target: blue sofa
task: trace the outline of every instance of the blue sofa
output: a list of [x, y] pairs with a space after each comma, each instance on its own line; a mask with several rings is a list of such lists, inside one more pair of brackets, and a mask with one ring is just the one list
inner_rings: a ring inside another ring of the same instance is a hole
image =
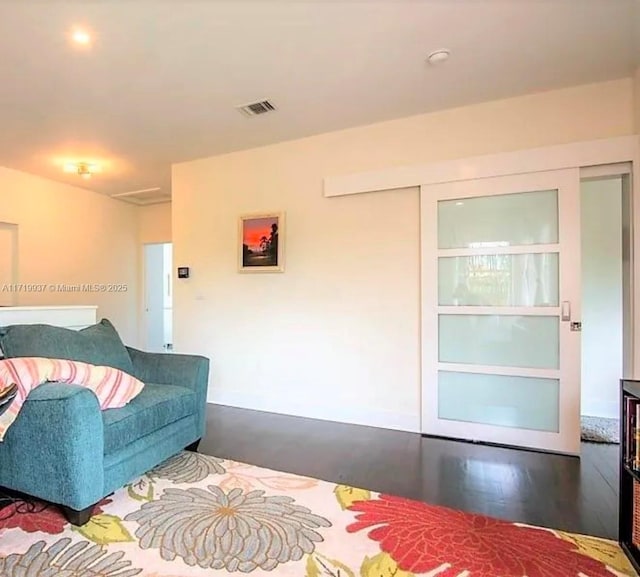
[[128, 482], [185, 448], [195, 450], [205, 431], [205, 414], [209, 367], [209, 360], [203, 357], [190, 355], [146, 353], [123, 345], [112, 324], [104, 320], [96, 325], [77, 331], [42, 325], [16, 325], [0, 329], [0, 346], [6, 357], [34, 356], [71, 359], [99, 365], [115, 366], [132, 374], [145, 383], [142, 392], [123, 408], [100, 411], [95, 393], [83, 387], [58, 383], [47, 383], [32, 391], [15, 421], [0, 444], [0, 486], [60, 505], [71, 524], [81, 525], [87, 522], [96, 503]]

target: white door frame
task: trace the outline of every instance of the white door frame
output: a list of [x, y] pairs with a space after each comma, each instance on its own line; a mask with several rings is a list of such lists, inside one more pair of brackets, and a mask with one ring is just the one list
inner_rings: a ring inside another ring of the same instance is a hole
[[638, 378], [640, 371], [640, 347], [636, 346], [636, 335], [640, 326], [640, 307], [633, 304], [640, 301], [640, 282], [633, 281], [640, 278], [640, 259], [634, 257], [640, 254], [640, 135], [625, 136], [586, 141], [494, 154], [409, 166], [394, 167], [378, 170], [324, 177], [323, 193], [326, 198], [386, 190], [415, 188], [425, 184], [443, 183], [464, 180], [569, 168], [583, 168], [622, 163], [631, 163], [632, 175], [631, 207], [633, 216], [632, 263], [632, 285], [631, 306], [633, 318], [633, 329], [630, 336], [633, 355], [630, 378]]

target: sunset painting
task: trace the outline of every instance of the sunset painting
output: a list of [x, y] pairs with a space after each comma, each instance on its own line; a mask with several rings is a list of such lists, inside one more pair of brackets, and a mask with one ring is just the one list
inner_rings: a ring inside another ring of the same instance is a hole
[[240, 270], [244, 272], [279, 272], [283, 270], [282, 263], [282, 256], [283, 248], [282, 243], [283, 215], [279, 213], [248, 216], [241, 217], [239, 231], [241, 239]]

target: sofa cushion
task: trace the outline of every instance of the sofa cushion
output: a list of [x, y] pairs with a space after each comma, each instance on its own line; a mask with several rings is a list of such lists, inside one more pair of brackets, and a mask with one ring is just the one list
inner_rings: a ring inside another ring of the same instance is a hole
[[185, 387], [161, 384], [145, 383], [145, 387], [129, 404], [122, 408], [106, 410], [102, 412], [104, 427], [104, 454], [108, 455], [145, 436], [165, 426], [197, 412], [197, 398], [195, 392]]
[[109, 366], [133, 374], [133, 365], [130, 357], [116, 330], [109, 320], [103, 319], [99, 323], [78, 331], [44, 324], [22, 325], [14, 325], [0, 328], [0, 347], [6, 358], [23, 357], [42, 357], [78, 361], [100, 366]]

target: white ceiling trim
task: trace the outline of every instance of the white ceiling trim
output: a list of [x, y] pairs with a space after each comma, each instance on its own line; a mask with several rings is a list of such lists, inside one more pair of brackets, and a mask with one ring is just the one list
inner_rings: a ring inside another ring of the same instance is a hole
[[631, 135], [622, 137], [603, 139], [542, 147], [511, 152], [478, 156], [421, 165], [403, 166], [324, 178], [324, 197], [332, 197], [413, 187], [422, 185], [534, 172], [626, 162], [640, 162], [640, 135]]
[[172, 201], [171, 197], [166, 197], [166, 196], [154, 198], [137, 198], [134, 196], [106, 195], [110, 198], [117, 201], [140, 206], [144, 206], [154, 204], [170, 203]]
[[139, 200], [132, 198], [124, 198], [110, 197], [117, 200], [131, 204], [134, 204], [140, 206], [145, 206], [159, 204], [167, 203], [171, 203], [171, 198], [155, 199], [143, 200]]

